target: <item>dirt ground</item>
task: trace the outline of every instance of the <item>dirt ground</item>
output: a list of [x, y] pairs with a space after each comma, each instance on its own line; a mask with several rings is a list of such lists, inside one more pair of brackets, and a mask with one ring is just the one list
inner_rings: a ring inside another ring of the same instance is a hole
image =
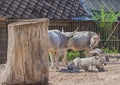
[[120, 62], [118, 62], [119, 64], [109, 64], [105, 66], [105, 70], [107, 71], [101, 72], [73, 72], [66, 69], [65, 67], [58, 71], [54, 71], [51, 69], [49, 69], [49, 81], [50, 85], [120, 85], [120, 66]]
[[[116, 63], [112, 64], [109, 64], [105, 66], [105, 70], [107, 71], [101, 72], [78, 72], [80, 71], [76, 72], [67, 70], [67, 68], [65, 67], [60, 67], [62, 68], [58, 71], [55, 71], [51, 69], [49, 69], [49, 85], [120, 85], [120, 59], [119, 62], [115, 64]], [[3, 68], [3, 66], [0, 66], [0, 69], [4, 69]], [[1, 70], [0, 71], [1, 74]]]

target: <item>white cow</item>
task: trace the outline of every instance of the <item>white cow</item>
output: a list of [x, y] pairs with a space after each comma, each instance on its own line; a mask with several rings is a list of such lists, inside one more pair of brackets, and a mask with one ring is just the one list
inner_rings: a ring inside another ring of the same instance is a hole
[[[63, 58], [63, 63], [66, 63], [67, 62], [66, 58], [66, 54], [68, 49], [71, 49], [75, 51], [79, 51], [84, 50], [86, 51], [86, 56], [89, 56], [89, 52], [98, 45], [98, 44], [100, 40], [100, 35], [96, 34], [95, 32], [89, 31], [83, 31], [79, 32], [76, 32], [72, 38], [70, 39], [69, 40], [67, 44], [66, 43], [66, 47], [63, 52], [64, 57]], [[67, 35], [71, 32], [66, 32], [66, 36]]]
[[49, 30], [48, 33], [48, 40], [49, 46], [48, 51], [50, 56], [51, 66], [53, 69], [54, 67], [57, 68], [58, 66], [58, 62], [60, 55], [60, 54], [62, 50], [66, 45], [69, 40], [74, 34], [78, 29], [78, 27], [75, 31], [70, 33], [71, 34], [65, 35], [65, 33], [63, 32], [58, 31], [60, 30]]
[[89, 52], [89, 56], [97, 56], [104, 53], [102, 49], [96, 48], [95, 48]]
[[98, 56], [102, 54], [106, 55], [105, 58], [106, 58], [106, 62], [109, 62], [109, 58], [108, 55], [105, 54], [102, 49], [96, 48], [95, 48], [89, 52], [89, 56]]
[[105, 55], [101, 54], [103, 55], [96, 56], [85, 58], [75, 58], [72, 62], [68, 64], [67, 68], [70, 70], [76, 70], [76, 69], [88, 71], [93, 72], [97, 72], [104, 71], [104, 65], [106, 65], [106, 61], [105, 58], [106, 60]]

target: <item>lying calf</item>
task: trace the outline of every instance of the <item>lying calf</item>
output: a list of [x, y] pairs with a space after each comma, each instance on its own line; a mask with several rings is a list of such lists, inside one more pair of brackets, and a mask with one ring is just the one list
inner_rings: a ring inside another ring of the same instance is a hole
[[99, 55], [104, 53], [101, 49], [97, 48], [94, 49], [89, 52], [89, 56], [99, 56]]
[[87, 58], [85, 58], [79, 59], [81, 58], [76, 58], [72, 61], [74, 62], [69, 63], [67, 67], [69, 70], [78, 70], [76, 69], [83, 70], [93, 72], [99, 72], [104, 71], [104, 65], [106, 65], [105, 55], [98, 55], [100, 56], [95, 56]]
[[[104, 54], [105, 56], [105, 54], [102, 49], [96, 48], [94, 49], [89, 52], [89, 54], [90, 58], [92, 56], [98, 56], [102, 54], [103, 55]], [[106, 57], [106, 62], [109, 62], [109, 58], [106, 54], [105, 59]]]

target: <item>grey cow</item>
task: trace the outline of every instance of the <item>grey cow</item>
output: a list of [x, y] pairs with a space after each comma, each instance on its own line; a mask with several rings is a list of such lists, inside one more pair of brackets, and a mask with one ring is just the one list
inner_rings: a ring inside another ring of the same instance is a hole
[[95, 48], [89, 52], [89, 56], [98, 56], [102, 54], [106, 55], [105, 58], [106, 58], [106, 62], [109, 62], [109, 57], [105, 54], [103, 50], [99, 48]]
[[62, 50], [66, 45], [66, 44], [68, 41], [74, 34], [78, 29], [74, 30], [76, 31], [70, 33], [69, 35], [65, 35], [64, 32], [62, 32], [58, 30], [49, 30], [48, 33], [48, 41], [49, 45], [48, 50], [50, 56], [51, 66], [53, 69], [54, 67], [57, 68], [58, 64], [59, 57]]
[[77, 58], [76, 58], [72, 61], [74, 62], [69, 63], [67, 67], [69, 70], [76, 70], [76, 69], [88, 71], [93, 72], [97, 72], [104, 71], [104, 65], [106, 65], [105, 55], [98, 55], [100, 56], [95, 56], [87, 58], [81, 58], [83, 59]]
[[[100, 40], [100, 35], [96, 34], [95, 32], [89, 31], [83, 31], [79, 32], [76, 32], [73, 37], [69, 40], [66, 46], [66, 49], [64, 49], [63, 54], [64, 55], [63, 60], [64, 65], [67, 61], [66, 58], [66, 54], [68, 49], [73, 49], [71, 50], [78, 51], [85, 50], [86, 52], [86, 56], [89, 56], [89, 52], [95, 47], [97, 46]], [[71, 32], [66, 32], [66, 36], [67, 35]]]
[[96, 48], [95, 48], [89, 52], [89, 56], [97, 56], [104, 53], [102, 49]]

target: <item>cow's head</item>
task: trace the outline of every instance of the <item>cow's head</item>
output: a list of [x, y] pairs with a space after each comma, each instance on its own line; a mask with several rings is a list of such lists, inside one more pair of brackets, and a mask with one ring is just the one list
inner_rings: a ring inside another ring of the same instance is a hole
[[106, 54], [99, 54], [98, 56], [94, 56], [96, 60], [100, 61], [99, 62], [99, 64], [104, 65], [106, 65]]
[[102, 54], [98, 56], [94, 56], [96, 60], [96, 63], [97, 67], [100, 71], [104, 71], [104, 65], [106, 65], [106, 55], [104, 54]]
[[91, 32], [91, 37], [90, 41], [89, 48], [92, 49], [97, 46], [100, 40], [100, 34], [97, 34], [93, 32]]
[[89, 52], [89, 56], [99, 56], [99, 55], [104, 53], [102, 49], [96, 48], [90, 51]]
[[73, 61], [69, 63], [68, 63], [67, 68], [68, 70], [72, 70], [77, 67], [75, 65], [73, 62]]
[[80, 68], [80, 63], [79, 65], [80, 61], [80, 58], [78, 57], [76, 58], [71, 62], [67, 65], [67, 69], [70, 70], [79, 70]]
[[69, 70], [76, 71], [80, 70], [78, 66], [73, 62], [70, 62], [67, 66], [68, 71]]

